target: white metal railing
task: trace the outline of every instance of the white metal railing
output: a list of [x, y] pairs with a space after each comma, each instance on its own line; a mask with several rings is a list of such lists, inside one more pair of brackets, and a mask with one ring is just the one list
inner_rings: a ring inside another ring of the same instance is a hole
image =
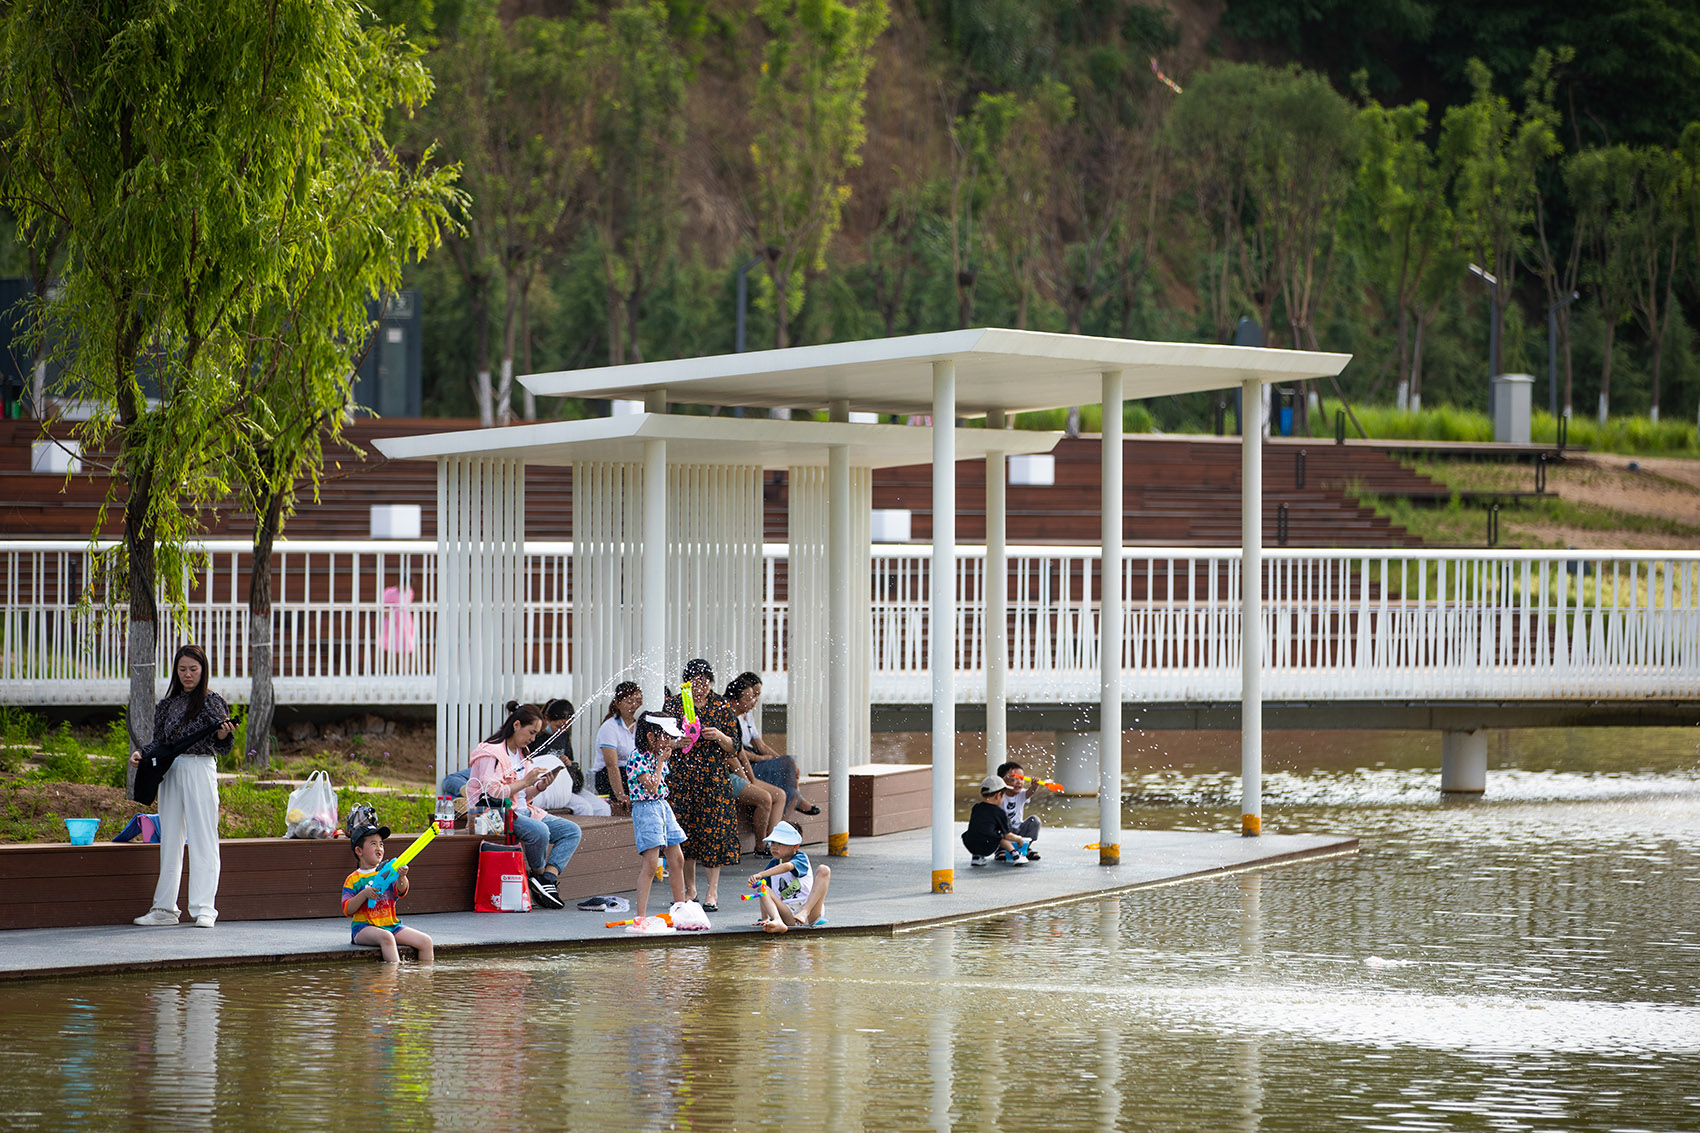
[[[1267, 698], [1330, 701], [1693, 697], [1700, 688], [1700, 555], [1694, 552], [1337, 550], [1265, 550], [1263, 691]], [[280, 704], [427, 704], [433, 701], [437, 588], [434, 542], [286, 541], [274, 551], [274, 668]], [[124, 703], [125, 608], [79, 601], [101, 587], [89, 544], [75, 541], [0, 542], [0, 704]], [[1239, 699], [1239, 551], [1235, 549], [1129, 548], [1122, 562], [1124, 691], [1130, 701], [1231, 702]], [[1098, 693], [1099, 555], [1095, 548], [1022, 546], [1008, 551], [1009, 697], [1017, 703], [1091, 702]], [[877, 703], [924, 703], [929, 696], [929, 547], [879, 545], [871, 556], [872, 699]], [[208, 648], [214, 684], [237, 701], [247, 698], [247, 543], [205, 543], [185, 618], [161, 609], [161, 672], [176, 642], [196, 639]], [[526, 696], [571, 695], [571, 544], [527, 544], [522, 653]], [[960, 546], [954, 574], [959, 598], [952, 627], [959, 697], [967, 703], [984, 699], [984, 550]], [[767, 675], [767, 699], [785, 703], [786, 546], [764, 547], [760, 654], [750, 665]]]

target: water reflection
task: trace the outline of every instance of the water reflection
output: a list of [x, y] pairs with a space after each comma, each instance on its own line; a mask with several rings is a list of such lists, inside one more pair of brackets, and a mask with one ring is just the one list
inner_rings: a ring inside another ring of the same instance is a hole
[[[892, 938], [821, 935], [695, 946], [446, 957], [432, 970], [369, 965], [235, 969], [189, 979], [152, 973], [11, 986], [0, 1026], [0, 1056], [32, 1072], [0, 1077], [0, 1128], [111, 1128], [140, 1116], [159, 1128], [316, 1128], [365, 1111], [404, 1128], [742, 1129], [781, 1125], [843, 1129], [1700, 1129], [1694, 1067], [1700, 1063], [1700, 932], [1692, 917], [1700, 866], [1700, 785], [1691, 748], [1632, 757], [1646, 766], [1553, 766], [1544, 756], [1494, 768], [1489, 798], [1463, 807], [1440, 801], [1431, 766], [1414, 757], [1278, 771], [1271, 818], [1282, 830], [1357, 831], [1364, 842], [1359, 856], [1219, 879]], [[1163, 776], [1127, 813], [1129, 825], [1231, 829], [1237, 813], [1221, 767], [1128, 769], [1128, 791], [1140, 799], [1142, 776]]]
[[[137, 1064], [147, 1068], [137, 1082], [147, 1115], [178, 1128], [212, 1129], [217, 1112], [219, 1031], [221, 999], [218, 981], [154, 987], [148, 994], [152, 1026], [138, 1052]], [[88, 1010], [78, 1012], [87, 1049], [71, 1048], [63, 1071], [67, 1095], [92, 1096], [92, 1084], [108, 1069], [97, 1061], [99, 1046], [91, 1041]], [[87, 1113], [69, 1107], [71, 1113]]]

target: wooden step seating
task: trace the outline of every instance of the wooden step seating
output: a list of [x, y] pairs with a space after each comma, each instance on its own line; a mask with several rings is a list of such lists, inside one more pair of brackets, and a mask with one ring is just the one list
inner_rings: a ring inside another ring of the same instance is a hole
[[[84, 847], [60, 843], [0, 845], [0, 929], [125, 924], [148, 910], [159, 873], [159, 847], [151, 844], [98, 842]], [[218, 907], [221, 921], [340, 917], [340, 885], [356, 866], [347, 839], [223, 839]], [[629, 817], [564, 816], [578, 824], [584, 836], [558, 887], [569, 904], [592, 895], [630, 892], [634, 884], [637, 862]], [[471, 910], [479, 838], [460, 832], [439, 837], [411, 864], [409, 893], [402, 905], [402, 915]], [[823, 810], [819, 816], [793, 816], [806, 846], [825, 848], [827, 780], [809, 776], [799, 785], [802, 795]], [[722, 903], [743, 885], [736, 867], [722, 877]], [[385, 843], [388, 854], [397, 856], [411, 845], [414, 836], [396, 833]], [[746, 812], [739, 808], [744, 849], [755, 847]], [[664, 885], [652, 891], [652, 906], [663, 909], [670, 895]], [[187, 867], [178, 905], [187, 909]]]

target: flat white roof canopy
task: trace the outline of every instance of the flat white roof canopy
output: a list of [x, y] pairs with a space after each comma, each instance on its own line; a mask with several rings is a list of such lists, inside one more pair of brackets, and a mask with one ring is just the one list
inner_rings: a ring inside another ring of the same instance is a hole
[[957, 331], [529, 375], [519, 380], [536, 395], [599, 398], [641, 398], [645, 393], [664, 390], [671, 401], [695, 404], [828, 409], [834, 401], [848, 401], [850, 411], [926, 414], [933, 410], [931, 363], [948, 360], [955, 363], [958, 414], [972, 417], [997, 409], [1008, 413], [1098, 403], [1102, 395], [1101, 375], [1107, 370], [1121, 370], [1128, 400], [1240, 387], [1248, 380], [1269, 383], [1333, 376], [1343, 370], [1351, 355], [1205, 344], [1153, 342], [990, 328]]
[[[553, 422], [380, 439], [373, 443], [390, 459], [430, 459], [444, 456], [473, 455], [511, 457], [528, 464], [563, 466], [579, 461], [642, 462], [647, 441], [667, 440], [667, 461], [676, 464], [760, 465], [771, 468], [827, 466], [830, 447], [844, 447], [851, 466], [880, 468], [929, 463], [933, 452], [931, 430], [902, 426], [643, 413], [615, 417]], [[1048, 453], [1064, 434], [1022, 430], [974, 429], [958, 431], [956, 447], [958, 459], [982, 459], [993, 453]]]

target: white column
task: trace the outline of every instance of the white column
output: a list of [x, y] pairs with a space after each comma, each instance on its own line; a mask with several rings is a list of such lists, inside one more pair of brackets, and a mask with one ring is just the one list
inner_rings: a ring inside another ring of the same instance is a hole
[[[1261, 485], [1261, 428], [1242, 414], [1242, 612], [1242, 835], [1253, 836], [1261, 834], [1261, 767], [1262, 733], [1261, 667], [1262, 655], [1261, 596], [1262, 584], [1261, 547], [1262, 490]], [[1242, 385], [1242, 406], [1259, 406], [1264, 393], [1261, 382], [1249, 378]]]
[[1486, 733], [1481, 728], [1469, 731], [1451, 730], [1443, 732], [1441, 790], [1448, 793], [1481, 794], [1485, 792], [1486, 754]]
[[[830, 631], [828, 646], [828, 709], [830, 725], [828, 855], [847, 855], [849, 836], [848, 777], [852, 738], [851, 664], [851, 483], [848, 448], [834, 445], [828, 449], [828, 543]], [[834, 400], [830, 408], [831, 420], [848, 422], [848, 401]]]
[[450, 771], [452, 738], [460, 733], [458, 717], [458, 651], [461, 635], [457, 619], [464, 606], [461, 590], [462, 577], [456, 561], [458, 532], [459, 477], [450, 473], [455, 458], [439, 458], [437, 462], [437, 582], [438, 604], [435, 669], [436, 731], [436, 783]]
[[830, 772], [831, 725], [826, 710], [829, 694], [827, 647], [830, 634], [827, 556], [828, 529], [827, 470], [816, 466], [794, 466], [789, 469], [787, 663], [787, 750], [804, 773]]
[[[1006, 682], [1008, 666], [1007, 611], [1008, 572], [1007, 563], [1006, 456], [1001, 452], [988, 452], [986, 462], [984, 587], [986, 711], [986, 753], [987, 775], [995, 774], [998, 767], [1008, 759]], [[1001, 410], [990, 410], [985, 423], [988, 429], [1007, 429], [1006, 413]]]
[[930, 658], [932, 685], [932, 892], [953, 892], [955, 698], [954, 677], [955, 613], [955, 492], [954, 435], [956, 409], [956, 385], [954, 360], [933, 362], [933, 548], [929, 578], [930, 600]]
[[667, 689], [671, 674], [666, 670], [667, 580], [667, 444], [664, 439], [644, 441], [642, 532], [642, 660], [636, 680], [645, 691], [645, 701], [659, 708], [661, 695]]
[[1122, 627], [1123, 605], [1122, 572], [1123, 518], [1123, 373], [1119, 370], [1102, 372], [1100, 627], [1100, 729], [1098, 782], [1100, 865], [1119, 865], [1122, 704]]
[[438, 704], [437, 762], [440, 773], [464, 766], [467, 752], [502, 721], [502, 705], [523, 690], [524, 524], [524, 466], [518, 459], [460, 455], [439, 460], [439, 615], [436, 676]]

